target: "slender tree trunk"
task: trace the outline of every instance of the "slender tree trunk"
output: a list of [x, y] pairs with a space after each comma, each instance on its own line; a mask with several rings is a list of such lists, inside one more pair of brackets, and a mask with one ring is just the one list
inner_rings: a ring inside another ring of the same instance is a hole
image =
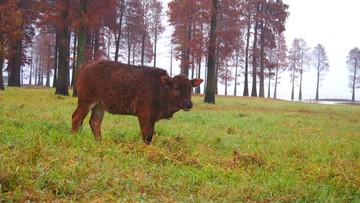
[[14, 53], [11, 58], [10, 58], [8, 63], [10, 72], [8, 84], [8, 86], [20, 87], [21, 86], [20, 81], [21, 64], [22, 48], [22, 41], [21, 39], [17, 41], [15, 46], [13, 48]]
[[[220, 63], [219, 58], [219, 52], [220, 51], [216, 50], [216, 54], [215, 57], [216, 61], [215, 70], [215, 95], [218, 95], [218, 87], [219, 71], [219, 61]], [[218, 47], [217, 45], [216, 47]]]
[[[201, 76], [201, 71], [202, 61], [202, 57], [201, 53], [198, 57], [198, 67], [197, 71], [198, 70], [197, 74], [197, 78], [200, 78]], [[197, 86], [195, 90], [196, 95], [197, 94], [200, 94], [201, 92], [200, 86]], [[203, 25], [201, 22], [200, 27], [200, 31], [202, 34], [203, 30]]]
[[34, 85], [37, 85], [37, 76], [39, 72], [39, 66], [38, 65], [39, 61], [39, 57], [37, 55], [35, 58], [34, 74]]
[[227, 77], [228, 73], [228, 67], [226, 67], [225, 74], [226, 74], [225, 81], [225, 96], [227, 96], [228, 85], [228, 81]]
[[155, 27], [154, 40], [154, 60], [153, 67], [156, 67], [157, 51], [157, 44], [158, 38], [157, 40], [158, 36], [158, 21], [154, 22], [156, 23]]
[[100, 31], [101, 30], [97, 29], [93, 32], [95, 33], [94, 36], [93, 51], [94, 55], [93, 53], [93, 60], [100, 60], [100, 59], [102, 55], [99, 49], [100, 47], [99, 41]]
[[295, 71], [296, 69], [294, 64], [292, 75], [292, 89], [291, 96], [291, 100], [294, 100], [294, 96], [295, 82]]
[[128, 48], [127, 46], [128, 50], [127, 49], [128, 52], [128, 63], [130, 66], [131, 58], [131, 49], [132, 45], [130, 33], [129, 32], [127, 33], [128, 37], [127, 35], [128, 41], [127, 39]]
[[320, 75], [320, 68], [318, 63], [318, 67], [317, 70], [318, 68], [317, 72], [318, 70], [317, 75], [317, 79], [316, 94], [315, 98], [318, 102], [319, 98], [319, 89]]
[[45, 83], [46, 87], [50, 87], [50, 65], [48, 62], [46, 72], [46, 82]]
[[255, 22], [254, 34], [253, 51], [253, 58], [252, 65], [253, 63], [252, 80], [252, 91], [251, 96], [253, 97], [257, 97], [257, 63], [257, 42], [258, 28], [258, 24], [259, 23]]
[[42, 56], [41, 51], [38, 58], [39, 63], [38, 61], [38, 66], [39, 64], [38, 68], [39, 72], [38, 70], [38, 76], [37, 80], [38, 80], [37, 84], [38, 86], [42, 86], [43, 85], [41, 80], [42, 76], [42, 70], [43, 72], [42, 63]]
[[141, 66], [144, 66], [145, 50], [145, 41], [146, 35], [145, 32], [142, 36], [142, 40], [141, 51]]
[[356, 84], [357, 68], [358, 68], [357, 65], [358, 67], [357, 58], [355, 62], [355, 63], [353, 80], [352, 89], [352, 102], [355, 102], [355, 94]]
[[244, 87], [243, 96], [249, 96], [248, 79], [248, 75], [249, 75], [248, 71], [248, 67], [249, 59], [248, 61], [249, 53], [250, 35], [251, 34], [250, 29], [251, 31], [251, 16], [249, 11], [248, 18], [247, 32], [246, 39], [245, 57], [245, 65], [244, 82]]
[[[66, 95], [64, 96], [69, 96], [68, 86], [69, 56], [69, 30], [68, 26], [64, 25], [61, 29], [59, 34], [59, 60], [58, 81], [55, 94]], [[68, 0], [65, 1], [64, 9], [61, 14], [62, 18], [62, 22], [67, 22], [69, 13], [70, 1]]]
[[4, 61], [4, 57], [2, 56], [0, 56], [0, 90], [5, 90], [3, 78], [3, 73]]
[[279, 67], [276, 67], [275, 74], [275, 80], [274, 91], [273, 98], [275, 98], [276, 100], [277, 96], [277, 89], [278, 77]]
[[265, 49], [264, 51], [265, 45], [264, 46], [265, 42], [264, 24], [263, 19], [260, 24], [261, 31], [260, 40], [261, 41], [260, 48], [260, 71], [259, 75], [260, 81], [259, 93], [259, 97], [265, 97], [265, 89], [264, 91], [265, 77], [264, 73], [265, 65]]
[[268, 96], [266, 97], [270, 98], [270, 90], [271, 82], [271, 78], [269, 74], [268, 83]]
[[122, 32], [122, 25], [124, 10], [124, 1], [126, 0], [121, 0], [120, 8], [120, 12], [119, 27], [117, 38], [115, 34], [115, 61], [118, 61], [120, 45], [120, 41]]
[[190, 59], [190, 47], [189, 43], [192, 38], [192, 24], [193, 23], [189, 22], [189, 25], [187, 29], [187, 43], [184, 49], [182, 60], [182, 65], [181, 73], [187, 76], [189, 76], [189, 72], [190, 64], [189, 65]]
[[78, 32], [78, 37], [77, 53], [75, 73], [73, 76], [74, 80], [73, 97], [77, 97], [77, 92], [76, 75], [77, 73], [80, 69], [83, 64], [85, 64], [86, 60], [86, 50], [87, 32], [87, 28], [85, 27], [81, 27]]
[[54, 62], [54, 70], [53, 83], [53, 87], [56, 87], [57, 86], [58, 70], [58, 57], [59, 41], [59, 34], [57, 29], [56, 28], [55, 44]]
[[29, 73], [30, 71], [29, 78], [29, 85], [33, 84], [32, 83], [32, 79], [33, 69], [33, 62], [34, 58], [33, 49], [31, 49], [31, 56], [30, 65], [30, 69]]
[[[201, 64], [202, 58], [200, 55], [199, 59], [198, 66], [197, 78], [200, 78], [201, 70]], [[195, 90], [196, 95], [197, 94], [200, 94], [201, 92], [200, 86], [197, 86]]]
[[51, 70], [50, 66], [50, 62], [49, 58], [50, 58], [49, 56], [51, 52], [51, 45], [49, 42], [48, 47], [48, 55], [47, 59], [48, 58], [47, 62], [46, 75], [46, 81], [45, 83], [46, 87], [50, 87], [50, 70]]
[[171, 44], [170, 60], [170, 77], [172, 77], [172, 74], [173, 70], [172, 72], [173, 68], [173, 44]]
[[[77, 48], [77, 40], [78, 36], [77, 35], [79, 34], [75, 33], [74, 34], [74, 38], [73, 51], [74, 49], [73, 54], [73, 58], [72, 69], [71, 86], [75, 88], [76, 68], [76, 62], [77, 64], [76, 56], [77, 50], [76, 52]], [[73, 95], [74, 97], [74, 92], [75, 90], [73, 91]]]
[[303, 73], [301, 69], [300, 74], [300, 81], [299, 94], [299, 98], [298, 98], [300, 102], [302, 99], [302, 77]]
[[238, 71], [238, 59], [239, 55], [237, 50], [236, 52], [236, 57], [235, 61], [236, 59], [235, 66], [235, 74], [234, 89], [234, 94], [232, 95], [237, 96], [237, 85]]
[[216, 32], [217, 24], [218, 0], [212, 0], [213, 9], [211, 17], [210, 36], [208, 56], [208, 72], [206, 88], [204, 102], [208, 103], [212, 103], [215, 104], [215, 81], [216, 69], [215, 65], [216, 61], [216, 46], [217, 36]]
[[87, 30], [86, 31], [86, 40], [85, 57], [85, 61], [88, 61], [93, 60], [94, 53], [93, 50], [94, 52], [93, 46], [94, 42], [93, 44], [93, 33], [91, 31]]

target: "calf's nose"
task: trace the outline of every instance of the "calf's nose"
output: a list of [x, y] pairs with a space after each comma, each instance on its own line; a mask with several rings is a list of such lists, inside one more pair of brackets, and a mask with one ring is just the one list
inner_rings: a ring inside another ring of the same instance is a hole
[[190, 110], [192, 108], [193, 104], [191, 101], [186, 101], [184, 104], [184, 110]]

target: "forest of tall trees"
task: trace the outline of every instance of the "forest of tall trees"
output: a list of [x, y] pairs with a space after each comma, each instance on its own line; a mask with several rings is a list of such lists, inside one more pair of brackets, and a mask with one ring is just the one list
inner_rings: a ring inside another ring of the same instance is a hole
[[[299, 100], [302, 99], [301, 85], [302, 75], [310, 66], [310, 50], [303, 39], [295, 39], [288, 52], [284, 35], [286, 21], [289, 15], [288, 6], [281, 0], [254, 0], [250, 1], [216, 0], [209, 1], [197, 0], [171, 0], [167, 5], [160, 0], [54, 0], [0, 0], [0, 89], [4, 89], [2, 71], [8, 72], [8, 86], [21, 86], [24, 77], [31, 84], [53, 86], [56, 94], [69, 95], [68, 87], [74, 86], [73, 95], [77, 94], [73, 76], [80, 67], [89, 60], [108, 59], [130, 64], [140, 65], [157, 66], [158, 42], [165, 30], [166, 20], [173, 28], [170, 44], [174, 58], [179, 61], [180, 72], [191, 78], [202, 77], [206, 81], [204, 86], [205, 102], [215, 103], [215, 96], [218, 92], [219, 83], [225, 87], [225, 95], [229, 94], [228, 87], [232, 84], [236, 96], [239, 83], [243, 84], [242, 96], [265, 97], [265, 86], [267, 86], [267, 96], [271, 97], [271, 87], [273, 87], [273, 97], [276, 98], [278, 93], [277, 86], [280, 81], [280, 73], [287, 71], [291, 74], [293, 88], [296, 80], [300, 80]], [[322, 72], [329, 70], [325, 62], [313, 65], [318, 67], [319, 79]], [[320, 47], [317, 51], [327, 55]], [[200, 93], [200, 89], [196, 89], [196, 93]], [[291, 98], [295, 97], [293, 91]]]

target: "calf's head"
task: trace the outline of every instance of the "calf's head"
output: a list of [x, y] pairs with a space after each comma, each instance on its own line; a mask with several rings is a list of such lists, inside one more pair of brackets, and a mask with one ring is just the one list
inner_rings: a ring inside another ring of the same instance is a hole
[[200, 85], [203, 81], [203, 80], [198, 78], [191, 80], [189, 80], [186, 76], [181, 74], [174, 77], [175, 78], [170, 78], [166, 76], [161, 77], [162, 82], [165, 86], [167, 89], [167, 97], [168, 103], [172, 106], [177, 109], [182, 109], [186, 111], [188, 111], [192, 108], [193, 104], [191, 100], [191, 92], [192, 87], [196, 87]]

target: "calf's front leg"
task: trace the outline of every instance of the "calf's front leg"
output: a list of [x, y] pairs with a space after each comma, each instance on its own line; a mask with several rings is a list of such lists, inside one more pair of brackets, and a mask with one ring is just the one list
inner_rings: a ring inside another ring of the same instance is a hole
[[155, 122], [151, 121], [151, 120], [150, 116], [145, 115], [141, 115], [139, 116], [138, 117], [139, 121], [142, 135], [142, 138], [145, 144], [150, 144], [151, 141], [154, 133], [154, 128]]

